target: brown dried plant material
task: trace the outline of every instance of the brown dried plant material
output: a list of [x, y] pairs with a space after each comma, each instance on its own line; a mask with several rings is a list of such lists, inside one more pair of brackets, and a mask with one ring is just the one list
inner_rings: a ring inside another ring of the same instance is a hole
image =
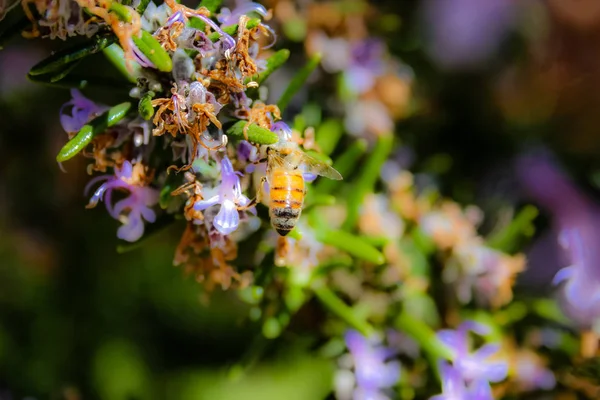
[[242, 288], [248, 286], [252, 281], [252, 273], [247, 271], [240, 274], [227, 263], [237, 258], [237, 243], [225, 236], [219, 246], [212, 246], [205, 225], [196, 225], [190, 222], [187, 227], [176, 250], [174, 261], [175, 266], [183, 265], [185, 274], [193, 274], [198, 282], [202, 283], [207, 291], [212, 291], [219, 284], [224, 291], [230, 288]]
[[195, 175], [189, 172], [185, 172], [185, 178], [187, 182], [172, 192], [171, 195], [174, 196], [185, 194], [188, 198], [184, 207], [184, 216], [189, 221], [193, 221], [195, 220], [200, 221], [204, 219], [202, 212], [194, 209], [194, 204], [198, 201], [203, 200], [202, 189], [202, 184], [197, 180]]
[[252, 106], [249, 113], [248, 120], [244, 127], [243, 131], [245, 139], [248, 140], [248, 136], [247, 131], [251, 123], [253, 123], [265, 129], [270, 130], [273, 122], [277, 120], [281, 119], [281, 114], [279, 108], [275, 105], [267, 105], [261, 102], [256, 101]]
[[176, 21], [170, 26], [164, 26], [160, 28], [156, 35], [157, 40], [165, 50], [169, 51], [173, 51], [177, 50], [177, 44], [175, 41], [181, 34], [185, 26], [181, 21]]

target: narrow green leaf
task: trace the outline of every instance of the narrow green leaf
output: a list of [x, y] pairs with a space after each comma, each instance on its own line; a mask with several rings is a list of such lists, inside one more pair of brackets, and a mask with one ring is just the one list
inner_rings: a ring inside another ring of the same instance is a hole
[[151, 0], [140, 0], [140, 4], [138, 6], [136, 10], [140, 15], [141, 16], [143, 15]]
[[284, 64], [288, 59], [291, 52], [287, 49], [281, 49], [275, 53], [266, 60], [266, 69], [258, 74], [246, 79], [245, 82], [246, 84], [251, 81], [256, 82], [260, 84], [266, 80], [270, 75]]
[[[360, 140], [352, 143], [345, 151], [334, 163], [335, 168], [345, 178], [351, 175], [355, 168], [357, 168], [359, 164], [359, 159], [363, 156], [367, 149], [367, 145], [365, 141]], [[321, 179], [315, 186], [316, 190], [321, 193], [334, 193], [338, 188], [342, 181], [327, 179]]]
[[219, 8], [222, 2], [222, 0], [202, 0], [197, 8], [205, 7], [207, 9], [212, 13], [215, 13]]
[[305, 210], [312, 207], [317, 206], [330, 206], [336, 204], [336, 198], [332, 195], [319, 193], [315, 191], [308, 191], [305, 198], [304, 207]]
[[67, 76], [80, 62], [82, 60], [77, 60], [77, 61], [70, 63], [72, 64], [67, 64], [61, 71], [51, 75], [50, 78], [50, 83], [55, 83], [61, 80]]
[[537, 208], [531, 205], [528, 205], [524, 207], [506, 227], [487, 238], [487, 242], [489, 246], [498, 250], [506, 252], [511, 252], [517, 247], [519, 238], [530, 237], [534, 234], [534, 227], [533, 222], [539, 214]]
[[153, 98], [155, 97], [155, 93], [153, 91], [149, 91], [143, 95], [138, 104], [138, 112], [145, 120], [149, 120], [153, 117], [154, 113], [154, 109], [151, 103]]
[[342, 230], [317, 230], [316, 236], [318, 241], [338, 248], [357, 258], [379, 265], [385, 263], [385, 258], [382, 253], [370, 244], [360, 238]]
[[321, 54], [317, 54], [312, 56], [304, 67], [299, 70], [297, 74], [293, 77], [289, 84], [281, 96], [277, 104], [279, 108], [282, 112], [285, 110], [289, 103], [297, 92], [303, 87], [306, 81], [319, 64], [321, 60]]
[[453, 358], [453, 353], [445, 344], [438, 339], [434, 330], [422, 321], [412, 316], [405, 311], [404, 310], [395, 321], [395, 327], [400, 331], [406, 334], [418, 343], [423, 350], [435, 360], [441, 359], [450, 360]]
[[352, 308], [345, 303], [333, 292], [323, 284], [313, 287], [313, 290], [316, 296], [327, 309], [343, 320], [349, 325], [357, 330], [365, 336], [368, 337], [375, 333], [375, 329], [366, 321], [355, 314]]
[[96, 136], [104, 132], [107, 128], [116, 124], [126, 115], [132, 104], [128, 102], [125, 102], [113, 107], [92, 121], [88, 124], [83, 126], [76, 136], [69, 140], [61, 150], [56, 158], [58, 162], [63, 162], [73, 157], [85, 148], [92, 140]]
[[102, 50], [104, 54], [108, 59], [120, 72], [128, 81], [133, 83], [137, 83], [137, 78], [143, 74], [141, 73], [142, 67], [137, 63], [130, 63], [130, 68], [128, 68], [125, 62], [125, 56], [123, 51], [119, 44], [115, 43]]
[[163, 214], [153, 223], [146, 225], [143, 237], [137, 241], [132, 243], [122, 241], [121, 244], [117, 245], [117, 253], [121, 254], [129, 252], [137, 249], [143, 246], [147, 241], [147, 240], [166, 229], [174, 223], [176, 219], [172, 214]]
[[168, 53], [164, 50], [158, 41], [147, 31], [141, 31], [141, 37], [132, 37], [134, 43], [143, 54], [156, 66], [159, 71], [166, 72], [170, 72], [172, 69], [172, 60]]
[[89, 55], [102, 51], [103, 49], [116, 42], [116, 37], [111, 34], [104, 34], [102, 35], [98, 35], [84, 43], [59, 51], [35, 65], [29, 72], [29, 75], [33, 76], [52, 73], [73, 62], [81, 59]]
[[334, 150], [342, 136], [344, 131], [342, 121], [335, 119], [326, 119], [316, 130], [316, 140], [317, 144], [322, 152], [327, 155], [331, 154]]
[[343, 225], [343, 229], [350, 230], [355, 226], [359, 216], [359, 209], [362, 204], [367, 193], [374, 192], [375, 185], [379, 179], [380, 172], [382, 167], [392, 150], [393, 137], [391, 134], [380, 137], [371, 154], [367, 160], [348, 198], [347, 217]]
[[110, 5], [109, 10], [115, 13], [121, 21], [128, 23], [132, 22], [132, 16], [129, 8], [115, 1], [113, 1]]
[[[247, 131], [248, 135], [248, 140], [253, 143], [264, 145], [269, 145], [277, 143], [279, 139], [277, 135], [269, 130], [261, 127], [255, 124], [250, 124]], [[234, 124], [227, 130], [227, 134], [235, 137], [239, 139], [244, 139], [244, 135], [243, 130], [248, 121], [241, 120]]]

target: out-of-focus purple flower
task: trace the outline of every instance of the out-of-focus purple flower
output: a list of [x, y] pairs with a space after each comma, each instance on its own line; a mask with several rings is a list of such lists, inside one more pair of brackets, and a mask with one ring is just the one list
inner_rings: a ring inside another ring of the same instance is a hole
[[426, 43], [426, 48], [431, 57], [441, 66], [447, 68], [459, 68], [476, 66], [487, 60], [497, 49], [514, 22], [517, 2], [513, 0], [428, 0], [424, 5], [424, 25], [427, 30], [428, 41]]
[[[221, 234], [226, 235], [230, 234], [237, 229], [240, 219], [238, 208], [245, 207], [249, 205], [251, 201], [242, 193], [239, 176], [242, 174], [235, 171], [229, 159], [225, 156], [220, 163], [221, 167], [221, 181], [220, 185], [212, 190], [217, 193], [207, 199], [199, 201], [194, 204], [195, 211], [203, 211], [215, 205], [220, 205], [220, 209], [213, 221], [213, 225]], [[210, 189], [205, 192], [210, 193]]]
[[542, 390], [549, 390], [553, 389], [556, 383], [556, 380], [553, 372], [545, 368], [539, 356], [532, 351], [521, 351], [517, 353], [516, 360], [516, 371], [514, 375], [515, 379], [523, 390], [529, 391], [541, 389]]
[[[144, 224], [142, 218], [148, 222], [154, 222], [156, 218], [156, 213], [150, 208], [158, 203], [159, 192], [155, 189], [142, 185], [135, 169], [142, 167], [134, 166], [128, 161], [125, 161], [121, 168], [115, 166], [115, 175], [107, 175], [99, 176], [91, 180], [86, 187], [85, 192], [87, 193], [92, 186], [101, 181], [105, 181], [94, 193], [89, 202], [88, 208], [96, 206], [99, 201], [103, 200], [109, 213], [112, 217], [120, 221], [124, 224], [118, 229], [117, 236], [121, 239], [132, 242], [136, 241], [143, 235], [144, 229]], [[115, 189], [125, 190], [129, 192], [129, 196], [116, 202], [113, 207], [112, 200], [112, 194]]]
[[350, 50], [350, 62], [345, 71], [346, 87], [353, 92], [360, 94], [365, 92], [371, 89], [375, 83], [376, 78], [384, 72], [384, 60], [385, 46], [382, 41], [374, 38], [370, 38], [359, 42], [352, 43]]
[[590, 327], [600, 320], [600, 253], [600, 210], [591, 202], [559, 168], [549, 155], [540, 153], [522, 156], [517, 163], [517, 170], [524, 188], [535, 201], [551, 212], [553, 219], [553, 230], [561, 247], [564, 260], [568, 265], [557, 273], [554, 279], [555, 284], [562, 283], [561, 304], [566, 314], [582, 327]]
[[377, 341], [366, 338], [358, 332], [351, 330], [345, 334], [345, 340], [353, 361], [354, 373], [356, 384], [353, 399], [357, 400], [378, 399], [388, 399], [384, 392], [387, 389], [391, 388], [398, 380], [400, 376], [400, 363], [397, 361], [390, 361], [388, 360], [396, 354], [395, 350], [387, 348], [379, 344]]
[[[60, 121], [63, 128], [66, 132], [71, 133], [77, 132], [94, 117], [102, 113], [108, 109], [108, 107], [102, 105], [98, 105], [86, 97], [77, 89], [71, 89], [72, 100], [71, 100], [63, 105], [60, 110]], [[69, 116], [66, 110], [67, 107], [71, 107]]]
[[265, 7], [258, 3], [253, 2], [248, 0], [236, 0], [236, 6], [231, 10], [227, 7], [222, 8], [220, 14], [217, 15], [217, 19], [221, 24], [222, 27], [238, 24], [240, 17], [247, 14], [254, 12], [263, 17], [267, 16], [268, 12]]
[[347, 104], [346, 109], [345, 127], [350, 134], [360, 137], [375, 138], [382, 135], [387, 134], [393, 131], [394, 123], [389, 113], [384, 104], [376, 100], [362, 100]]
[[472, 352], [470, 349], [469, 332], [473, 332], [483, 336], [489, 333], [489, 328], [482, 324], [471, 321], [465, 321], [455, 330], [442, 330], [438, 332], [437, 336], [453, 353], [452, 359], [453, 367], [460, 375], [467, 385], [477, 381], [492, 382], [499, 382], [506, 378], [508, 371], [508, 365], [506, 361], [492, 361], [490, 357], [499, 351], [499, 345], [495, 344], [485, 344], [477, 350]]
[[461, 375], [460, 372], [448, 363], [442, 362], [440, 365], [440, 371], [442, 382], [442, 393], [438, 395], [431, 397], [430, 400], [493, 400], [491, 389], [488, 382], [480, 380], [467, 384]]

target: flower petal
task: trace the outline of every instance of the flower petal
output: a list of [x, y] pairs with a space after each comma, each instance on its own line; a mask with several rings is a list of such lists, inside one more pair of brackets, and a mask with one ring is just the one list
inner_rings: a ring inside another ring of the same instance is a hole
[[234, 203], [229, 200], [225, 200], [221, 206], [220, 211], [214, 219], [213, 224], [214, 226], [221, 234], [226, 235], [230, 234], [238, 228], [239, 222], [239, 213]]

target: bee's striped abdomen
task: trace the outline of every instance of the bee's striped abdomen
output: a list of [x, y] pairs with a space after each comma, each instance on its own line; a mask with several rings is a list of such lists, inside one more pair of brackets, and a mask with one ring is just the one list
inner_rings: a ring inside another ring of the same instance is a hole
[[270, 180], [270, 217], [273, 226], [280, 235], [285, 236], [294, 228], [300, 216], [302, 210], [305, 193], [304, 179], [302, 173], [296, 170], [292, 171], [287, 171], [283, 169], [276, 169], [271, 173]]

